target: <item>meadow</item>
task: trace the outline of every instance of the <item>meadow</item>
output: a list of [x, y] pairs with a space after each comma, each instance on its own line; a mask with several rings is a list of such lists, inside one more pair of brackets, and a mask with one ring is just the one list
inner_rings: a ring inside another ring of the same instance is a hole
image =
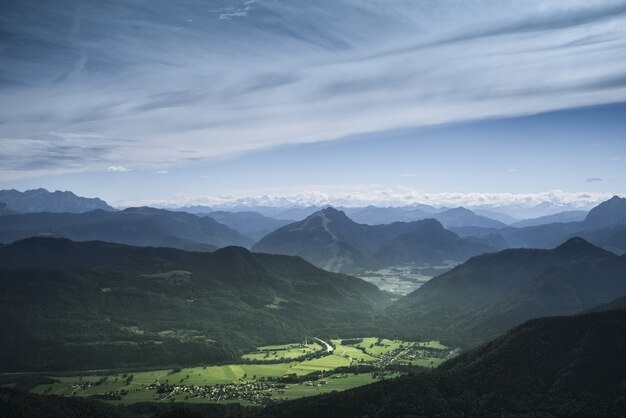
[[[334, 339], [330, 341], [334, 349], [332, 353], [326, 352], [321, 344], [289, 344], [257, 347], [256, 351], [244, 355], [241, 363], [146, 371], [124, 372], [84, 376], [50, 376], [56, 381], [35, 387], [32, 392], [40, 394], [53, 394], [67, 396], [92, 397], [116, 404], [126, 404], [145, 401], [192, 402], [238, 402], [251, 405], [290, 399], [349, 389], [371, 383], [382, 378], [397, 376], [399, 372], [385, 368], [391, 364], [417, 365], [424, 367], [436, 367], [455, 351], [435, 341], [413, 342], [368, 337], [353, 339]], [[373, 366], [366, 372], [344, 372], [356, 364]], [[316, 353], [319, 357], [301, 360], [302, 356]]]

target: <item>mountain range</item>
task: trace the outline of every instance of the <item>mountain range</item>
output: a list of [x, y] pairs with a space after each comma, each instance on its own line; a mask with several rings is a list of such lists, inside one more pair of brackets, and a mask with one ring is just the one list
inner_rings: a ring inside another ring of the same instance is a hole
[[470, 257], [493, 249], [485, 242], [461, 238], [455, 234], [444, 229], [438, 221], [432, 219], [410, 222], [396, 222], [391, 224], [375, 225], [360, 224], [353, 221], [342, 211], [329, 207], [311, 215], [302, 221], [289, 224], [267, 235], [252, 247], [252, 251], [281, 254], [298, 255], [318, 266], [331, 271], [346, 272], [355, 272], [392, 264], [415, 263], [440, 263], [446, 260], [463, 261]]
[[511, 227], [521, 228], [529, 226], [536, 226], [554, 223], [559, 223], [578, 222], [583, 221], [586, 217], [589, 211], [566, 211], [550, 215], [534, 218], [527, 219], [520, 221], [513, 222], [508, 225], [513, 226]]
[[626, 252], [626, 198], [615, 196], [610, 199], [601, 203], [589, 211], [584, 220], [577, 222], [572, 222], [541, 224], [536, 226], [497, 228], [469, 227], [455, 227], [450, 229], [463, 237], [471, 236], [484, 237], [498, 237], [509, 247], [544, 248], [551, 248], [572, 237], [579, 236], [588, 240], [595, 244], [615, 252], [622, 253]]
[[331, 335], [357, 332], [366, 335], [383, 333], [385, 325], [380, 318], [381, 309], [390, 299], [376, 287], [358, 278], [331, 273], [317, 268], [298, 257], [251, 253], [242, 247], [226, 247], [211, 253], [189, 252], [167, 248], [134, 247], [102, 242], [73, 242], [65, 239], [30, 238], [0, 248], [0, 333], [11, 336], [0, 341], [0, 371], [75, 370], [185, 364], [231, 360], [256, 346], [273, 343], [298, 341], [306, 335]]
[[234, 245], [249, 247], [253, 244], [253, 240], [209, 217], [201, 217], [183, 212], [176, 212], [144, 207], [142, 208], [131, 208], [114, 212], [99, 210], [77, 214], [67, 213], [35, 213], [8, 215], [0, 217], [0, 242], [7, 243], [34, 236], [62, 237], [80, 241], [97, 240], [143, 246], [164, 246], [192, 250], [212, 251], [219, 247]]
[[413, 205], [405, 207], [380, 207], [370, 206], [363, 208], [339, 208], [347, 214], [350, 218], [356, 222], [371, 225], [386, 224], [396, 222], [410, 222], [429, 218], [438, 220], [445, 228], [461, 226], [476, 226], [488, 228], [499, 228], [506, 227], [507, 224], [486, 216], [479, 215], [468, 209], [461, 207], [449, 209], [447, 208], [437, 208], [427, 205]]
[[446, 273], [434, 278], [390, 307], [388, 312], [400, 323], [409, 325], [409, 334], [420, 339], [435, 335], [460, 345], [475, 345], [500, 334], [512, 327], [534, 317], [573, 314], [610, 301], [616, 297], [626, 295], [626, 255], [619, 256], [595, 246], [580, 238], [573, 238], [552, 250], [532, 249], [511, 249], [475, 257]]
[[115, 209], [99, 198], [90, 198], [80, 197], [69, 191], [60, 191], [50, 192], [45, 189], [42, 188], [34, 190], [27, 190], [23, 192], [15, 190], [0, 190], [0, 202], [5, 203], [7, 209], [20, 213], [46, 212], [61, 213], [81, 213], [96, 210], [114, 211]]

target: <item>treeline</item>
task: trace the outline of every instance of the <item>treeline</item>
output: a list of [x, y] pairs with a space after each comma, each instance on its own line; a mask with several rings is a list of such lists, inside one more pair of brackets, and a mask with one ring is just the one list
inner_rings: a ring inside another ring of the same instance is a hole
[[106, 343], [84, 344], [39, 344], [35, 341], [28, 347], [18, 351], [13, 350], [0, 356], [0, 368], [6, 372], [39, 371], [71, 371], [113, 369], [130, 369], [144, 366], [148, 364], [160, 366], [166, 368], [181, 365], [194, 365], [203, 360], [204, 364], [231, 362], [236, 358], [235, 354], [222, 345], [168, 339], [159, 343], [151, 342], [116, 344]]

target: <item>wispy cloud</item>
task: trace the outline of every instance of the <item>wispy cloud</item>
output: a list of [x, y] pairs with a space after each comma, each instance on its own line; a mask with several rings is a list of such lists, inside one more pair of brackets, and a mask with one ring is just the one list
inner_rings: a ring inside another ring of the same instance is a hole
[[[455, 0], [412, 2], [333, 0], [309, 2], [193, 1], [182, 3], [144, 1], [143, 7], [86, 0], [61, 9], [55, 2], [42, 2], [25, 14], [20, 7], [4, 7], [2, 22], [4, 37], [0, 54], [0, 106], [1, 178], [15, 178], [35, 172], [46, 173], [68, 170], [97, 170], [107, 166], [158, 167], [213, 158], [279, 145], [329, 140], [392, 129], [485, 118], [511, 116], [626, 100], [626, 1], [490, 1], [460, 2]], [[57, 16], [47, 23], [40, 17]]]
[[122, 166], [109, 166], [107, 169], [107, 171], [112, 172], [126, 172], [130, 171], [130, 169], [126, 167]]
[[601, 178], [595, 177], [585, 178], [585, 182], [590, 183], [598, 182], [602, 182], [604, 180]]

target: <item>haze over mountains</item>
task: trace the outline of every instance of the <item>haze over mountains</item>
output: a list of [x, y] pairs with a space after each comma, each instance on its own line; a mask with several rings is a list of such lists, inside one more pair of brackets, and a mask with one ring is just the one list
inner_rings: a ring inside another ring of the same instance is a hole
[[331, 271], [352, 272], [391, 264], [416, 263], [440, 263], [447, 259], [461, 261], [491, 249], [488, 244], [463, 239], [442, 227], [440, 223], [433, 219], [410, 222], [396, 222], [391, 224], [371, 226], [354, 222], [343, 212], [332, 208], [327, 208], [313, 214], [302, 221], [287, 225], [267, 235], [252, 247], [253, 251], [295, 255], [299, 255], [318, 266]]
[[398, 0], [9, 0], [0, 2], [0, 418], [411, 418], [626, 418], [626, 0]]
[[174, 212], [151, 208], [131, 208], [121, 211], [112, 212], [99, 210], [77, 214], [65, 213], [34, 213], [10, 215], [0, 217], [0, 242], [7, 243], [34, 236], [62, 237], [80, 241], [98, 240], [145, 246], [167, 246], [177, 248], [208, 251], [230, 245], [251, 246], [253, 240], [209, 217], [200, 217], [182, 212]]
[[510, 227], [497, 229], [476, 227], [462, 227], [452, 228], [452, 230], [462, 236], [494, 237], [498, 236], [505, 242], [507, 247], [551, 248], [572, 237], [579, 236], [584, 238], [595, 244], [619, 253], [626, 252], [626, 198], [615, 196], [593, 208], [581, 222], [552, 223], [518, 228]]
[[0, 202], [4, 203], [7, 209], [20, 213], [45, 212], [61, 212], [80, 213], [99, 209], [109, 211], [116, 210], [99, 198], [90, 198], [80, 197], [69, 191], [60, 191], [50, 192], [45, 189], [41, 188], [34, 190], [27, 190], [23, 192], [15, 190], [0, 190]]
[[[227, 226], [242, 233], [244, 235], [258, 241], [266, 235], [279, 228], [290, 223], [292, 221], [281, 219], [270, 218], [257, 212], [249, 211], [234, 212], [220, 211], [214, 211], [206, 214], [206, 215]], [[201, 216], [205, 215], [200, 213]]]
[[[374, 207], [337, 209], [312, 207], [298, 208], [274, 208], [273, 213], [284, 218], [278, 219], [253, 211], [212, 211], [210, 207], [201, 206], [186, 208], [196, 213], [149, 208], [130, 208], [117, 211], [101, 200], [78, 197], [70, 192], [48, 192], [44, 189], [21, 192], [13, 190], [0, 192], [12, 206], [5, 204], [0, 212], [0, 242], [7, 243], [32, 236], [53, 236], [81, 240], [101, 240], [136, 245], [165, 246], [195, 250], [209, 250], [230, 245], [238, 245], [264, 252], [299, 255], [318, 266], [333, 271], [354, 272], [394, 265], [417, 263], [439, 263], [446, 260], [459, 262], [481, 253], [514, 247], [539, 248], [553, 248], [571, 237], [578, 236], [616, 253], [626, 252], [626, 200], [616, 196], [587, 212], [565, 212], [544, 217], [519, 221], [508, 226], [504, 223], [461, 207], [452, 209], [420, 205], [401, 208], [384, 208]], [[288, 219], [309, 214], [304, 220], [292, 222]], [[105, 209], [91, 210], [95, 206]]]
[[[586, 406], [564, 407], [561, 401], [574, 402], [583, 390], [610, 414], [620, 410], [613, 378], [624, 373], [610, 366], [618, 352], [626, 292], [626, 254], [608, 249], [625, 247], [626, 199], [615, 197], [594, 208], [580, 221], [513, 227], [463, 208], [434, 210], [423, 207], [419, 213], [432, 216], [421, 220], [372, 225], [355, 222], [343, 211], [330, 207], [320, 209], [300, 221], [279, 220], [251, 211], [218, 211], [190, 213], [145, 207], [106, 211], [17, 213], [6, 207], [0, 223], [0, 291], [0, 333], [13, 336], [0, 342], [0, 372], [45, 372], [110, 368], [150, 368], [232, 361], [245, 352], [261, 345], [300, 340], [304, 336], [320, 335], [328, 339], [371, 335], [415, 341], [438, 340], [469, 352], [436, 371], [403, 378], [346, 393], [254, 410], [236, 410], [243, 416], [313, 416], [306, 411], [333, 408], [328, 416], [343, 416], [344, 406], [386, 417], [410, 412], [442, 417], [458, 408], [478, 414], [542, 409], [560, 414], [585, 416]], [[400, 265], [435, 265], [452, 260], [462, 263], [400, 298], [358, 278], [333, 272], [352, 272]], [[348, 208], [354, 217], [417, 215], [416, 208]], [[601, 355], [600, 367], [613, 374], [607, 381], [581, 384], [591, 355]], [[512, 242], [557, 244], [550, 248], [508, 248]], [[572, 318], [534, 319], [592, 311], [604, 312]], [[503, 382], [523, 369], [526, 374], [506, 390]], [[525, 348], [541, 339], [541, 347], [529, 353]], [[570, 219], [570, 214], [530, 222]], [[21, 398], [9, 394], [9, 408]], [[434, 396], [441, 400], [436, 406], [427, 406]], [[605, 341], [607, 350], [588, 340]], [[537, 398], [545, 390], [551, 390], [549, 397]], [[534, 367], [549, 361], [553, 368]]]

